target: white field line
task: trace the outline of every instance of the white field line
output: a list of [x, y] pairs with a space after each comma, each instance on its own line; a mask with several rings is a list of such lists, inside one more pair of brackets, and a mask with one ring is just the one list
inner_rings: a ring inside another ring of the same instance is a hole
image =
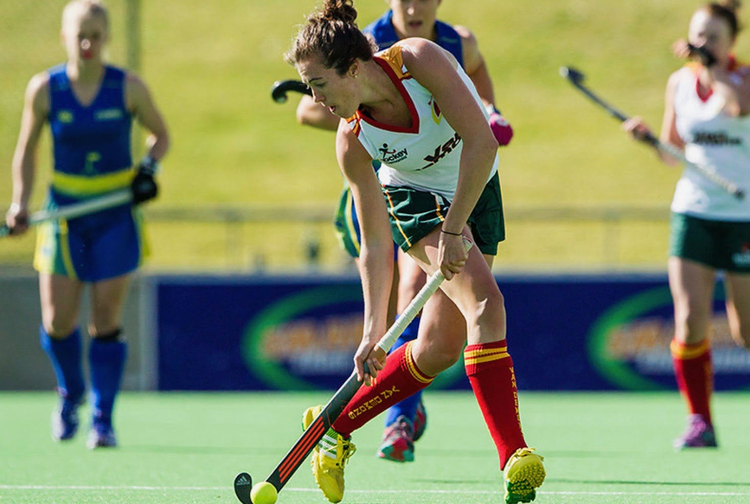
[[[96, 486], [74, 485], [6, 485], [0, 484], [0, 490], [77, 490], [100, 491], [118, 490], [161, 491], [201, 491], [232, 490], [227, 486]], [[588, 495], [611, 496], [647, 495], [664, 496], [690, 496], [733, 497], [750, 496], [750, 492], [688, 492], [684, 491], [674, 492], [648, 492], [584, 491], [551, 491], [539, 490], [537, 494], [552, 495], [579, 495], [584, 496]], [[448, 490], [430, 490], [422, 489], [400, 490], [347, 490], [347, 493], [362, 494], [432, 494], [463, 495], [503, 495], [503, 490], [496, 491]], [[284, 488], [283, 492], [319, 492], [319, 489], [307, 488]]]

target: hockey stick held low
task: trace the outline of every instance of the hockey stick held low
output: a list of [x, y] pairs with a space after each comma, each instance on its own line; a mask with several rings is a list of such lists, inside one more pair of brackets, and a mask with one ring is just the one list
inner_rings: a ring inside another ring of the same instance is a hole
[[[85, 201], [65, 206], [52, 210], [45, 210], [36, 212], [30, 216], [29, 221], [30, 226], [46, 222], [62, 219], [71, 219], [132, 202], [132, 193], [130, 189], [122, 189], [107, 195]], [[12, 234], [12, 230], [6, 224], [0, 225], [0, 238], [7, 236]]]
[[[662, 142], [651, 134], [649, 134], [643, 138], [648, 144], [661, 151], [680, 161], [694, 170], [715, 184], [728, 192], [738, 199], [743, 199], [745, 195], [745, 189], [740, 187], [735, 183], [718, 174], [713, 168], [693, 163], [687, 160], [681, 149], [669, 143]], [[565, 78], [575, 87], [592, 101], [603, 108], [606, 111], [621, 122], [624, 122], [630, 118], [603, 100], [582, 83], [585, 79], [585, 75], [579, 71], [570, 67], [565, 66], [560, 68], [560, 75]]]
[[303, 82], [296, 80], [283, 80], [281, 81], [276, 81], [273, 85], [271, 93], [272, 99], [277, 103], [284, 103], [288, 100], [287, 93], [290, 92], [296, 92], [305, 95], [312, 96], [312, 93], [309, 87]]
[[[274, 486], [277, 491], [281, 490], [343, 411], [362, 385], [358, 378], [355, 370], [337, 391], [280, 462], [266, 480]], [[439, 270], [428, 278], [427, 282], [380, 340], [376, 346], [386, 352], [388, 351], [408, 325], [425, 305], [428, 300], [440, 286], [445, 278]], [[234, 482], [234, 489], [238, 500], [244, 504], [252, 504], [250, 497], [250, 492], [253, 487], [251, 474], [244, 472], [237, 475]], [[464, 238], [464, 243], [467, 251], [474, 245]]]

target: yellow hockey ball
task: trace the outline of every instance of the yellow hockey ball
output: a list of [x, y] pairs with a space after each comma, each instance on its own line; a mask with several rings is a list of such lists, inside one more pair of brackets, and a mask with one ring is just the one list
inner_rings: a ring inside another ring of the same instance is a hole
[[275, 504], [278, 496], [276, 488], [269, 482], [264, 481], [256, 484], [251, 488], [250, 496], [253, 504]]

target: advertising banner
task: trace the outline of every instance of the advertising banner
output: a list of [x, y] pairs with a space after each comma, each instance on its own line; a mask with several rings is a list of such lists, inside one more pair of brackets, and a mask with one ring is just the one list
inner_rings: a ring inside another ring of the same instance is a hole
[[[362, 335], [363, 301], [358, 278], [333, 276], [201, 276], [156, 276], [156, 329], [158, 333], [158, 377], [160, 390], [305, 390], [338, 388], [353, 370], [352, 358]], [[507, 315], [507, 338], [520, 390], [652, 390], [676, 388], [669, 345], [674, 329], [672, 306], [666, 275], [624, 275], [497, 276], [497, 281], [504, 296]], [[736, 345], [731, 337], [724, 310], [723, 285], [717, 284], [711, 338], [717, 390], [747, 388], [750, 383], [750, 353]], [[448, 389], [469, 388], [461, 361], [441, 374], [430, 387]]]

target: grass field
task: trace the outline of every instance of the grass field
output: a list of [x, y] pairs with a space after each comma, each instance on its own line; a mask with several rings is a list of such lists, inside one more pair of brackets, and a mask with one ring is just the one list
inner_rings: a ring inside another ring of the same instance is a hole
[[[588, 75], [591, 86], [627, 113], [639, 114], [658, 129], [667, 76], [682, 63], [670, 55], [670, 43], [686, 34], [689, 17], [702, 0], [599, 2], [575, 0], [540, 0], [531, 5], [524, 2], [472, 1], [470, 10], [461, 0], [444, 0], [438, 13], [442, 19], [470, 27], [477, 37], [494, 82], [498, 105], [513, 124], [516, 135], [510, 148], [501, 150], [501, 171], [505, 203], [508, 208], [571, 205], [587, 208], [605, 205], [667, 206], [679, 171], [664, 168], [649, 151], [630, 142], [613, 121], [582, 98], [557, 73], [561, 65], [576, 65]], [[296, 77], [295, 71], [281, 60], [298, 25], [317, 2], [310, 0], [290, 0], [270, 6], [266, 0], [226, 0], [219, 2], [165, 0], [141, 3], [142, 47], [141, 70], [172, 129], [173, 148], [163, 166], [162, 195], [154, 208], [263, 204], [335, 206], [341, 185], [330, 133], [299, 127], [294, 118], [295, 99], [282, 106], [273, 103], [268, 93], [274, 80]], [[0, 63], [4, 71], [0, 84], [0, 165], [9, 167], [18, 132], [24, 89], [30, 76], [64, 59], [58, 37], [60, 10], [67, 0], [45, 0], [43, 8], [25, 0], [6, 0], [0, 3]], [[251, 268], [262, 255], [269, 267], [292, 267], [301, 263], [300, 243], [310, 229], [283, 225], [248, 226], [236, 251], [225, 253], [226, 234], [237, 232], [216, 224], [153, 223], [150, 229], [153, 253], [151, 268]], [[508, 219], [508, 242], [501, 250], [498, 267], [589, 267], [603, 264], [602, 242], [613, 240], [602, 224], [576, 221], [534, 224]], [[662, 223], [633, 222], [614, 233], [619, 235], [618, 266], [663, 266], [667, 240], [666, 217]], [[125, 64], [124, 0], [108, 0], [113, 16], [111, 61]], [[34, 237], [2, 242], [0, 262], [29, 263]], [[321, 237], [323, 265], [336, 268], [342, 262], [329, 224], [313, 229]], [[49, 168], [48, 146], [40, 148], [38, 182], [33, 203], [40, 204]], [[377, 17], [386, 6], [381, 0], [356, 1], [362, 25]], [[0, 174], [0, 205], [11, 198], [10, 174]], [[747, 56], [745, 38], [738, 39], [739, 57]]]
[[[255, 480], [264, 479], [299, 435], [299, 415], [306, 406], [329, 399], [329, 394], [123, 394], [115, 418], [122, 447], [115, 450], [88, 452], [81, 435], [69, 444], [59, 446], [49, 439], [48, 419], [55, 400], [51, 393], [4, 393], [0, 395], [0, 416], [3, 428], [0, 443], [0, 503], [27, 504], [74, 504], [107, 503], [151, 504], [236, 503], [231, 484], [236, 472], [249, 471]], [[674, 453], [670, 443], [683, 427], [683, 406], [677, 393], [641, 394], [609, 393], [521, 393], [520, 402], [527, 441], [545, 456], [548, 477], [537, 498], [536, 503], [621, 504], [750, 503], [750, 475], [747, 464], [750, 440], [747, 434], [748, 403], [746, 394], [719, 394], [715, 400], [720, 450]], [[399, 465], [374, 458], [382, 434], [379, 417], [354, 435], [358, 451], [347, 467], [346, 503], [463, 503], [499, 503], [502, 497], [496, 454], [471, 393], [430, 393], [425, 398], [430, 416], [427, 433], [417, 445], [415, 464]], [[305, 463], [280, 494], [279, 504], [327, 502], [319, 492]]]

